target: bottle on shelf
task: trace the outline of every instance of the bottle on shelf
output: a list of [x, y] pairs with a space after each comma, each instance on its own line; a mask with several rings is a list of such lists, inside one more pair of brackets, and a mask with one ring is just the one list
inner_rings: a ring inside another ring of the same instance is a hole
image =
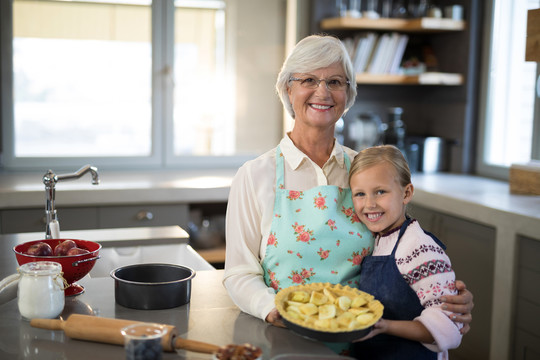
[[388, 109], [388, 121], [384, 130], [384, 144], [396, 145], [401, 151], [405, 153], [405, 138], [406, 130], [404, 122], [402, 120], [403, 109], [400, 107], [392, 107]]

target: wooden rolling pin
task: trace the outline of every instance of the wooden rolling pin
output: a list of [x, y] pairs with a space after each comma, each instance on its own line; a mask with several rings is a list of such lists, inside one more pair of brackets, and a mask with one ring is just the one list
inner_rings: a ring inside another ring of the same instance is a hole
[[[136, 324], [142, 322], [127, 320], [106, 318], [88, 315], [72, 314], [66, 320], [52, 319], [33, 319], [29, 322], [33, 327], [52, 330], [63, 330], [68, 337], [75, 339], [106, 343], [120, 345], [124, 346], [124, 338], [120, 330], [129, 325]], [[174, 352], [177, 348], [201, 353], [207, 353], [211, 354], [217, 350], [219, 346], [193, 340], [183, 339], [179, 337], [175, 326], [162, 324], [167, 330], [166, 334], [162, 337], [162, 347], [164, 351]]]

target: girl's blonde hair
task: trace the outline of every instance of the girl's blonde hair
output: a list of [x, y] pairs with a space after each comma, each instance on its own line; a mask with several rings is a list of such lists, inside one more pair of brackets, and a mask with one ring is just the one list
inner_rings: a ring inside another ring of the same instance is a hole
[[352, 176], [356, 173], [362, 171], [380, 163], [385, 162], [393, 166], [398, 176], [400, 185], [403, 187], [411, 183], [411, 173], [407, 161], [400, 150], [396, 147], [392, 145], [381, 145], [364, 149], [356, 155], [352, 163], [349, 178], [349, 184]]

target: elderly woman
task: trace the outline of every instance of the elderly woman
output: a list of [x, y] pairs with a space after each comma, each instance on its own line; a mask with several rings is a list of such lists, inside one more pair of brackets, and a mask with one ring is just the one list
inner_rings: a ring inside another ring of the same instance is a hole
[[[348, 180], [350, 164], [356, 152], [337, 143], [334, 134], [335, 123], [354, 103], [356, 95], [355, 75], [347, 50], [336, 37], [312, 35], [300, 41], [285, 62], [277, 79], [276, 87], [282, 102], [295, 121], [293, 128], [281, 141], [278, 146], [257, 158], [247, 162], [238, 170], [230, 189], [226, 225], [226, 256], [224, 284], [230, 296], [241, 310], [275, 325], [282, 326], [282, 322], [274, 304], [275, 292], [292, 285], [315, 282], [339, 283], [355, 286], [359, 278], [362, 259], [373, 251], [373, 236], [355, 215]], [[456, 321], [464, 322], [466, 331], [471, 320], [472, 294], [465, 289], [465, 284], [458, 282], [459, 295], [447, 296], [447, 309], [456, 313]]]

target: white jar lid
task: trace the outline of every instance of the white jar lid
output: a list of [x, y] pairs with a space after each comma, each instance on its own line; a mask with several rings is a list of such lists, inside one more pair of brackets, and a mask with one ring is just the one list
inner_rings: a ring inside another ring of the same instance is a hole
[[46, 276], [54, 275], [59, 274], [62, 270], [61, 264], [56, 262], [48, 261], [40, 261], [36, 262], [32, 262], [21, 265], [18, 270], [21, 275]]

